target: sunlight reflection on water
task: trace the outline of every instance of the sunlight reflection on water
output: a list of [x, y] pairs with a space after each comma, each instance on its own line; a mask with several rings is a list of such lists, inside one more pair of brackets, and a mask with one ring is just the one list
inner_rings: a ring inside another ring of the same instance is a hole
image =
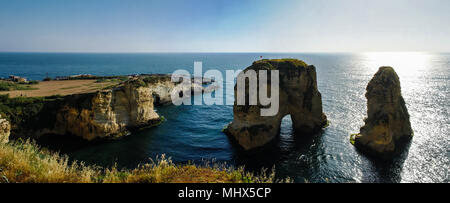
[[401, 82], [402, 94], [407, 104], [411, 122], [415, 135], [411, 143], [407, 157], [404, 161], [401, 171], [401, 182], [416, 182], [419, 180], [422, 182], [448, 182], [449, 156], [449, 118], [448, 113], [449, 105], [448, 101], [449, 91], [449, 72], [448, 55], [408, 52], [406, 53], [369, 53], [361, 54], [368, 72], [375, 73], [378, 67], [387, 65], [393, 67], [399, 76]]

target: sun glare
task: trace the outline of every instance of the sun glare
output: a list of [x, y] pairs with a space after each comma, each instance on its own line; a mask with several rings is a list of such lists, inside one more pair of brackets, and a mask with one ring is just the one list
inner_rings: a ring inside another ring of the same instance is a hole
[[424, 64], [424, 63], [429, 56], [429, 54], [428, 53], [420, 52], [369, 52], [364, 54], [367, 58], [373, 61], [382, 65], [382, 63], [386, 63], [400, 65], [411, 65], [411, 66]]
[[404, 75], [419, 74], [422, 70], [426, 68], [430, 61], [431, 55], [427, 53], [417, 52], [370, 52], [368, 53], [364, 53], [363, 56], [365, 59], [367, 67], [373, 68], [377, 68], [383, 66], [390, 66], [394, 68], [398, 73]]

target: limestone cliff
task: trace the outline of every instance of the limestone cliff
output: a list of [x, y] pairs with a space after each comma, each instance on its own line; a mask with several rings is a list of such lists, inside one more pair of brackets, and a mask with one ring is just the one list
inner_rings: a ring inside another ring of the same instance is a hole
[[2, 119], [0, 114], [0, 143], [7, 143], [9, 140], [10, 132], [10, 128], [11, 128], [10, 124], [6, 119]]
[[[89, 140], [108, 137], [110, 138], [119, 137], [126, 134], [133, 129], [151, 125], [158, 123], [160, 118], [158, 114], [154, 111], [153, 104], [153, 99], [151, 89], [144, 87], [134, 87], [130, 85], [126, 85], [121, 88], [102, 92], [97, 92], [87, 99], [87, 108], [80, 107], [71, 103], [67, 103], [60, 108], [57, 112], [54, 133], [61, 134], [71, 134], [79, 136]], [[79, 99], [73, 98], [67, 98], [76, 101]]]
[[352, 137], [351, 139], [355, 146], [376, 155], [383, 157], [388, 157], [392, 155], [396, 149], [396, 145], [401, 138], [411, 138], [413, 135], [409, 118], [409, 114], [402, 96], [399, 78], [392, 67], [381, 67], [371, 80], [366, 88], [367, 108], [368, 106], [367, 115], [368, 116], [365, 120], [365, 125], [360, 129], [360, 133]]
[[[296, 134], [312, 134], [317, 132], [326, 125], [327, 121], [325, 114], [322, 111], [322, 104], [321, 95], [317, 87], [316, 70], [314, 66], [308, 65], [302, 61], [294, 59], [279, 59], [275, 60], [262, 60], [254, 62], [251, 66], [244, 70], [243, 73], [249, 70], [279, 70], [279, 112], [274, 116], [265, 117], [260, 114], [262, 106], [258, 101], [258, 105], [237, 105], [236, 100], [237, 94], [235, 85], [235, 102], [233, 110], [234, 116], [234, 121], [223, 131], [236, 140], [238, 144], [246, 150], [264, 146], [274, 139], [279, 133], [282, 118], [290, 113]], [[245, 97], [248, 98], [249, 91], [246, 91]], [[270, 82], [268, 82], [268, 89], [270, 90]]]
[[91, 140], [101, 138], [116, 138], [128, 134], [133, 130], [155, 126], [161, 122], [161, 118], [155, 111], [154, 104], [167, 104], [171, 102], [170, 92], [193, 88], [196, 86], [179, 86], [171, 81], [170, 75], [147, 75], [133, 78], [113, 88], [92, 93], [70, 95], [61, 98], [43, 101], [39, 100], [42, 104], [34, 115], [27, 118], [21, 117], [13, 129], [12, 134], [16, 137], [30, 137], [37, 138], [45, 134], [51, 134], [64, 135], [69, 134], [81, 137], [87, 140]]

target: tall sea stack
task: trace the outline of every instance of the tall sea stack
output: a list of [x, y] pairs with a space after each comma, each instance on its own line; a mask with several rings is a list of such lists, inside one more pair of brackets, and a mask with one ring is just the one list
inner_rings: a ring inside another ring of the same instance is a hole
[[355, 146], [374, 155], [384, 158], [390, 158], [394, 153], [398, 144], [398, 141], [404, 138], [411, 138], [413, 135], [410, 122], [410, 117], [401, 93], [400, 81], [398, 76], [392, 67], [380, 67], [378, 71], [369, 83], [366, 89], [367, 107], [368, 107], [367, 114], [368, 117], [365, 120], [365, 125], [360, 129], [360, 133], [356, 135], [352, 135], [351, 140]]
[[[273, 116], [261, 116], [260, 112], [262, 108], [268, 108], [261, 105], [258, 100], [258, 105], [248, 105], [249, 91], [245, 90], [246, 105], [237, 105], [237, 88], [235, 85], [235, 102], [233, 110], [234, 115], [234, 119], [230, 125], [223, 131], [233, 138], [241, 146], [246, 150], [248, 150], [264, 146], [274, 139], [279, 133], [282, 118], [287, 115], [291, 115], [293, 124], [296, 134], [312, 134], [318, 132], [326, 125], [327, 121], [325, 114], [322, 111], [322, 104], [321, 95], [317, 88], [316, 70], [314, 66], [308, 65], [304, 62], [296, 59], [275, 59], [273, 60], [262, 60], [254, 62], [251, 66], [245, 69], [243, 73], [249, 70], [255, 70], [259, 79], [259, 70], [279, 70], [279, 110], [277, 114]], [[271, 89], [269, 80], [267, 84], [269, 90]], [[248, 88], [248, 83], [245, 87]], [[260, 88], [258, 83], [258, 89]]]

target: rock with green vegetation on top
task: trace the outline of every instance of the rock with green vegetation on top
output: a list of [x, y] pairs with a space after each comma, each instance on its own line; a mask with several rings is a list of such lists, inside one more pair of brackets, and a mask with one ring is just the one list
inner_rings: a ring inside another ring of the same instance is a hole
[[[252, 65], [243, 71], [244, 73], [249, 70], [255, 70], [259, 76], [258, 70], [279, 70], [279, 112], [274, 116], [261, 116], [260, 112], [262, 108], [267, 108], [259, 104], [257, 105], [248, 105], [248, 101], [243, 105], [237, 105], [236, 100], [237, 95], [235, 86], [235, 102], [233, 110], [234, 116], [234, 120], [223, 131], [235, 140], [241, 146], [246, 150], [262, 147], [271, 142], [279, 133], [281, 122], [284, 116], [290, 115], [296, 135], [313, 134], [321, 130], [327, 123], [327, 119], [322, 110], [322, 102], [321, 95], [317, 87], [316, 68], [300, 60], [294, 59], [274, 59], [270, 60], [262, 60], [254, 62]], [[249, 91], [245, 90], [245, 97], [249, 99]], [[271, 84], [269, 81], [267, 85], [269, 92]], [[248, 83], [246, 87], [248, 90]]]
[[400, 81], [398, 76], [392, 67], [380, 67], [378, 71], [370, 81], [366, 89], [367, 106], [368, 108], [364, 126], [360, 128], [360, 133], [351, 136], [351, 141], [356, 147], [376, 156], [384, 158], [388, 158], [392, 157], [398, 146], [400, 141], [404, 138], [410, 138], [413, 136], [413, 132], [410, 122], [410, 117], [401, 93]]

